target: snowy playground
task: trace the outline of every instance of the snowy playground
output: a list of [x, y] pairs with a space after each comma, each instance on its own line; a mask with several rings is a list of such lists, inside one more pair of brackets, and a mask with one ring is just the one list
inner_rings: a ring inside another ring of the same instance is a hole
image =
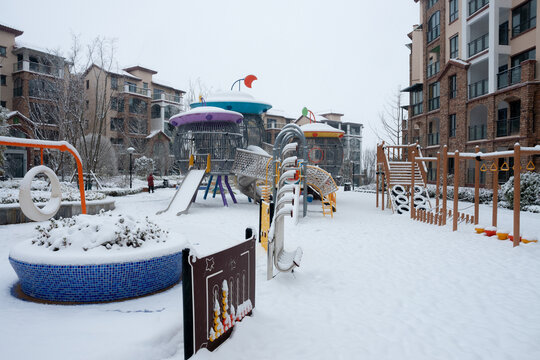
[[[230, 339], [212, 353], [202, 349], [193, 357], [200, 359], [516, 359], [540, 359], [540, 276], [540, 245], [532, 243], [513, 248], [511, 242], [475, 234], [473, 224], [460, 225], [458, 232], [451, 232], [451, 226], [438, 227], [375, 208], [375, 194], [339, 191], [335, 217], [323, 216], [319, 202], [309, 204], [307, 216], [294, 227], [291, 219], [286, 219], [286, 248], [293, 249], [300, 245], [304, 253], [301, 266], [293, 273], [279, 273], [270, 281], [266, 280], [266, 251], [257, 244], [256, 271], [256, 305], [252, 316], [237, 324]], [[35, 223], [0, 226], [0, 318], [0, 346], [3, 359], [183, 359], [182, 285], [178, 284], [157, 294], [119, 302], [84, 305], [51, 305], [24, 301], [12, 295], [18, 279], [8, 260], [9, 249], [16, 244], [35, 236]], [[238, 205], [223, 207], [219, 197], [193, 202], [187, 215], [178, 216], [171, 212], [155, 215], [160, 210], [166, 208], [174, 194], [175, 189], [159, 189], [153, 194], [144, 193], [117, 198], [113, 215], [125, 214], [142, 221], [146, 216], [170, 234], [169, 242], [188, 243], [200, 256], [232, 246], [243, 239], [246, 226], [258, 228], [258, 207], [241, 194], [237, 194]], [[540, 235], [540, 214], [522, 212], [521, 231]], [[512, 211], [499, 209], [499, 225], [512, 228]], [[480, 205], [480, 223], [490, 224], [491, 206]], [[199, 190], [199, 200], [205, 191]]]

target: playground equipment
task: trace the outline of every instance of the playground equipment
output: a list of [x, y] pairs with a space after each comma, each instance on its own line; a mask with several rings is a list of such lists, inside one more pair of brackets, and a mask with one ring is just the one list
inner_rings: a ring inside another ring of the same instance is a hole
[[[37, 221], [42, 221], [47, 220], [54, 216], [60, 208], [61, 202], [61, 193], [59, 181], [53, 170], [43, 165], [43, 149], [54, 149], [69, 152], [74, 158], [77, 164], [78, 180], [81, 202], [81, 210], [82, 214], [86, 214], [86, 204], [83, 175], [82, 161], [79, 153], [72, 145], [64, 141], [49, 141], [17, 138], [0, 136], [0, 145], [33, 148], [40, 148], [40, 155], [41, 165], [30, 170], [23, 179], [19, 192], [19, 202], [21, 209], [26, 216], [32, 220]], [[43, 173], [50, 179], [52, 189], [51, 198], [44, 208], [39, 208], [33, 203], [30, 192], [31, 182], [34, 177], [39, 173]]]
[[[479, 214], [479, 202], [480, 172], [485, 172], [489, 169], [492, 174], [493, 185], [492, 228], [497, 228], [498, 176], [498, 171], [509, 171], [510, 167], [505, 160], [499, 168], [496, 164], [500, 159], [513, 158], [514, 182], [513, 225], [513, 234], [520, 234], [520, 202], [521, 198], [520, 179], [522, 167], [521, 163], [522, 157], [529, 157], [540, 154], [540, 144], [533, 147], [521, 147], [519, 143], [515, 144], [513, 150], [482, 153], [477, 145], [474, 153], [448, 152], [446, 144], [443, 147], [443, 151], [433, 158], [421, 157], [420, 147], [416, 144], [410, 145], [385, 147], [384, 143], [378, 146], [377, 157], [377, 178], [382, 174], [383, 186], [390, 184], [392, 178], [390, 173], [387, 159], [391, 156], [395, 158], [397, 148], [398, 150], [398, 159], [409, 159], [410, 169], [414, 169], [418, 166], [425, 171], [425, 161], [435, 162], [437, 174], [437, 188], [436, 205], [434, 209], [426, 210], [416, 210], [414, 203], [411, 203], [410, 212], [412, 219], [441, 226], [446, 224], [447, 218], [452, 217], [453, 232], [457, 230], [459, 222], [478, 224]], [[466, 214], [459, 210], [458, 203], [459, 181], [454, 181], [453, 210], [447, 210], [447, 195], [448, 161], [449, 157], [454, 159], [454, 179], [460, 179], [460, 161], [475, 160], [475, 188], [474, 215]], [[529, 171], [533, 171], [536, 167], [530, 159], [524, 168]], [[414, 187], [416, 177], [410, 175], [403, 180], [409, 180], [409, 186]], [[442, 203], [439, 207], [439, 181], [442, 177]], [[510, 237], [514, 246], [518, 246], [520, 242], [520, 236]], [[384, 211], [384, 190], [383, 188], [381, 206]], [[405, 158], [401, 149], [407, 149], [409, 155]], [[480, 227], [475, 227], [476, 232], [487, 230]], [[492, 161], [491, 165], [481, 164], [482, 161]], [[379, 205], [379, 195], [377, 189], [377, 208]], [[415, 147], [420, 155], [416, 157]]]
[[340, 139], [344, 136], [344, 131], [332, 127], [323, 123], [309, 123], [300, 127], [307, 141], [308, 153], [307, 159], [309, 163], [318, 166], [331, 174], [333, 178], [339, 175], [343, 162], [343, 146]]

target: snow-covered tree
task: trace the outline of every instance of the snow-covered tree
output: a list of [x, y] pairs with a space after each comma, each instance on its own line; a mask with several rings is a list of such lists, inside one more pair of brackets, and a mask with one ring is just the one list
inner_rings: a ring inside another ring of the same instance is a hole
[[134, 166], [135, 174], [139, 176], [146, 176], [154, 171], [154, 160], [145, 156], [143, 156], [134, 160]]
[[[7, 117], [8, 111], [4, 107], [0, 107], [0, 136], [4, 136], [8, 135], [8, 130]], [[6, 148], [4, 147], [6, 146], [0, 146], [0, 176], [3, 176], [5, 172], [3, 169], [4, 169], [5, 157], [4, 152]]]

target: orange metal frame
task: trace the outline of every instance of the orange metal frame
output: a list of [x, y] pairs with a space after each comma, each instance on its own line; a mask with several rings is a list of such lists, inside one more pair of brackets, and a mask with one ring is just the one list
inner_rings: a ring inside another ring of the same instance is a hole
[[43, 165], [43, 149], [56, 149], [62, 151], [67, 151], [75, 158], [77, 165], [79, 186], [81, 201], [81, 210], [82, 214], [86, 214], [86, 204], [84, 187], [83, 172], [82, 163], [80, 157], [71, 149], [63, 143], [55, 144], [43, 144], [38, 142], [34, 143], [30, 140], [24, 138], [24, 142], [17, 142], [14, 137], [14, 141], [4, 141], [0, 139], [0, 145], [20, 147], [40, 148], [40, 153], [41, 165]]

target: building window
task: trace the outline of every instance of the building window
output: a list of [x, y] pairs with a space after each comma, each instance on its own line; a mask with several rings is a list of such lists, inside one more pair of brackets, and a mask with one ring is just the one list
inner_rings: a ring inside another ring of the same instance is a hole
[[428, 4], [427, 8], [429, 9], [435, 4], [439, 1], [437, 0], [428, 0]]
[[536, 52], [535, 48], [534, 48], [512, 57], [511, 62], [511, 67], [513, 68], [521, 64], [523, 61], [536, 58]]
[[111, 79], [111, 89], [113, 90], [117, 90], [118, 88], [118, 78], [116, 76], [112, 76]]
[[451, 38], [450, 39], [450, 57], [451, 59], [458, 58], [459, 54], [459, 46], [458, 35], [456, 35]]
[[439, 81], [429, 85], [429, 92], [428, 96], [429, 100], [429, 111], [439, 109], [440, 105], [440, 85]]
[[452, 114], [450, 115], [449, 116], [449, 122], [448, 120], [449, 128], [449, 137], [455, 137], [456, 135], [456, 114]]
[[458, 19], [459, 15], [458, 8], [458, 0], [450, 0], [449, 3], [449, 22], [451, 23], [457, 19]]
[[536, 0], [532, 0], [516, 8], [512, 12], [512, 36], [516, 36], [522, 33], [527, 30], [532, 28], [536, 26], [536, 11], [537, 13], [536, 4]]
[[89, 85], [90, 81], [88, 80], [86, 80], [86, 89], [89, 89]]
[[143, 87], [144, 89], [148, 89], [148, 83], [144, 82], [143, 83]]
[[457, 94], [457, 75], [454, 75], [449, 77], [449, 98], [451, 99], [456, 98]]
[[129, 119], [129, 132], [135, 134], [146, 134], [147, 130], [147, 126], [146, 119], [141, 119], [132, 117], [130, 118]]
[[423, 113], [423, 91], [421, 88], [419, 91], [415, 91], [411, 92], [411, 101], [410, 101], [412, 108], [412, 116], [414, 116]]
[[455, 161], [454, 163], [454, 158], [448, 158], [448, 174], [454, 174], [454, 169], [455, 167], [454, 168]]
[[268, 129], [275, 129], [277, 128], [276, 119], [273, 119], [269, 118], [267, 124]]
[[429, 58], [429, 62], [427, 68], [427, 77], [429, 78], [433, 76], [439, 72], [440, 68], [440, 64], [439, 60], [436, 60], [436, 56], [433, 56]]
[[124, 129], [124, 119], [122, 118], [111, 118], [110, 123], [110, 130], [113, 131], [123, 131]]
[[23, 83], [21, 78], [16, 78], [14, 81], [13, 96], [15, 97], [22, 96], [23, 94], [23, 87], [22, 83]]
[[7, 57], [7, 48], [3, 46], [0, 46], [0, 56], [5, 57]]
[[147, 110], [147, 103], [144, 101], [140, 99], [136, 98], [130, 98], [129, 101], [129, 109], [130, 113], [141, 114], [146, 114]]
[[440, 33], [440, 11], [436, 11], [430, 18], [428, 22], [427, 42], [429, 43], [439, 37]]
[[0, 107], [7, 108], [7, 106], [6, 101], [0, 101]]
[[113, 110], [117, 110], [118, 108], [118, 98], [116, 97], [111, 97], [110, 102], [110, 109]]
[[151, 117], [152, 119], [161, 118], [161, 106], [157, 104], [155, 104], [151, 106]]
[[469, 0], [468, 4], [469, 10], [469, 16], [481, 9], [489, 3], [489, 0]]
[[0, 85], [2, 86], [6, 86], [7, 76], [5, 75], [0, 75]]
[[110, 140], [113, 145], [123, 145], [124, 143], [124, 139], [122, 138], [111, 138]]

